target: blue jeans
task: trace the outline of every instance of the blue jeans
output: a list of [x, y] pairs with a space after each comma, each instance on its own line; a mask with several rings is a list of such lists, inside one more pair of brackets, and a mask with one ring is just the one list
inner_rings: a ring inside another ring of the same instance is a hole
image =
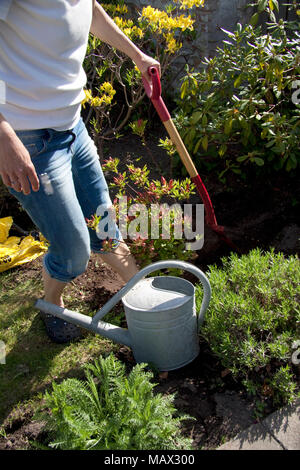
[[45, 129], [29, 131], [15, 131], [29, 152], [40, 182], [40, 188], [38, 192], [31, 191], [28, 196], [9, 187], [9, 191], [16, 197], [40, 231], [50, 243], [49, 249], [44, 257], [43, 262], [46, 272], [53, 278], [63, 282], [69, 282], [85, 271], [90, 257], [90, 252], [106, 253], [102, 246], [104, 240], [111, 238], [115, 240], [114, 249], [118, 246], [121, 236], [114, 220], [109, 217], [109, 211], [102, 210], [102, 225], [106, 216], [109, 223], [106, 227], [109, 236], [101, 238], [95, 231], [87, 226], [85, 218], [91, 219], [99, 207], [106, 209], [112, 206], [105, 178], [103, 174], [94, 142], [89, 136], [82, 118], [73, 129], [66, 131], [56, 131], [52, 129]]

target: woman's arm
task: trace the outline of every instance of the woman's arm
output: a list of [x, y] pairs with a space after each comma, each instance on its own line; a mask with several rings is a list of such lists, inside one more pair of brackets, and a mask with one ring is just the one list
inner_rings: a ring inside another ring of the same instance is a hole
[[158, 68], [160, 73], [160, 65], [158, 61], [145, 54], [121, 31], [115, 23], [96, 0], [94, 4], [93, 18], [90, 32], [104, 42], [126, 54], [128, 56], [133, 60], [140, 71], [144, 76], [148, 77], [147, 71], [150, 66], [154, 66]]
[[31, 190], [31, 186], [34, 191], [39, 191], [39, 181], [35, 169], [28, 152], [10, 125], [2, 114], [0, 112], [0, 174], [5, 185], [14, 189], [19, 192], [23, 191], [24, 194], [28, 195]]

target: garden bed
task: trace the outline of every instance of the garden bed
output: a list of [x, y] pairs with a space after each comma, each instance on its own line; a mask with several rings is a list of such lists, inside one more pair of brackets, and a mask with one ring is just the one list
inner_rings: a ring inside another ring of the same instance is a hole
[[[194, 362], [179, 370], [154, 376], [158, 384], [155, 390], [164, 394], [176, 393], [175, 404], [178, 410], [195, 417], [197, 421], [185, 421], [183, 428], [184, 435], [192, 437], [194, 448], [213, 449], [275, 409], [268, 402], [262, 413], [246, 393], [242, 385], [233, 379], [231, 375], [214, 356], [206, 342], [201, 339], [201, 351], [199, 356]], [[300, 198], [296, 176], [287, 174], [279, 174], [269, 179], [250, 178], [247, 183], [234, 178], [224, 186], [214, 174], [202, 175], [213, 201], [219, 223], [225, 226], [227, 234], [244, 254], [255, 248], [268, 249], [273, 246], [287, 255], [296, 253], [299, 248], [299, 229], [296, 216]], [[28, 389], [21, 400], [22, 392], [3, 397], [7, 407], [2, 416], [5, 436], [0, 439], [0, 449], [31, 448], [30, 440], [43, 443], [45, 437], [41, 425], [32, 421], [34, 405], [30, 402], [30, 393]], [[73, 294], [77, 299], [74, 304], [83, 303], [88, 311], [96, 311], [123, 285], [119, 277], [108, 267], [98, 262], [93, 254], [89, 263], [87, 271], [74, 281], [71, 287]], [[125, 164], [140, 156], [139, 167], [147, 162], [149, 168], [153, 168], [153, 177], [157, 177], [160, 171], [151, 164], [151, 158], [137, 138], [133, 136], [128, 136], [105, 149], [105, 158], [118, 156]], [[206, 227], [204, 248], [199, 252], [195, 264], [205, 271], [209, 265], [216, 263], [220, 266], [222, 257], [229, 255], [231, 249]], [[9, 195], [4, 193], [0, 202], [0, 217], [12, 215], [16, 223], [26, 230], [33, 229], [30, 221], [24, 212], [19, 210], [17, 205]], [[13, 280], [14, 284], [31, 282], [41, 278], [41, 258], [15, 269]], [[126, 347], [108, 344], [106, 349], [115, 353], [116, 357], [126, 364], [129, 370], [134, 366], [134, 359], [130, 350]], [[67, 376], [82, 376], [81, 366], [84, 362], [84, 357], [80, 364], [75, 364], [71, 373], [67, 372], [52, 378], [59, 381]], [[30, 371], [26, 367], [18, 373], [24, 382], [30, 379]], [[166, 157], [164, 152], [151, 143], [158, 161]], [[124, 326], [124, 317], [116, 315], [120, 304], [114, 310], [115, 314], [110, 317]], [[44, 386], [35, 390], [34, 396], [50, 386], [50, 382]], [[64, 350], [63, 346], [57, 346], [60, 353]], [[157, 135], [148, 141], [156, 142]], [[42, 328], [39, 324], [40, 334], [44, 335]], [[192, 202], [199, 202], [195, 195]], [[31, 344], [29, 339], [27, 347]]]
[[[188, 421], [184, 423], [184, 434], [192, 438], [195, 448], [214, 448], [243, 429], [252, 424], [257, 418], [254, 412], [254, 405], [247, 397], [240, 384], [235, 382], [230, 375], [212, 355], [207, 344], [203, 341], [201, 345], [201, 352], [197, 359], [185, 367], [167, 374], [156, 375], [154, 379], [158, 384], [155, 390], [164, 394], [172, 394], [176, 392], [175, 405], [178, 410], [195, 417], [197, 421]], [[41, 424], [32, 422], [32, 407], [27, 402], [18, 406], [12, 400], [7, 409], [7, 414], [4, 421], [7, 437], [0, 439], [0, 449], [6, 449], [31, 448], [29, 441], [37, 441], [42, 443], [45, 438]], [[92, 257], [87, 271], [74, 282], [78, 295], [84, 297], [84, 301], [91, 311], [101, 306], [121, 287], [122, 283], [108, 267], [103, 266], [95, 267], [96, 259]], [[23, 280], [35, 279], [39, 275], [42, 260], [38, 259], [29, 265], [18, 268], [18, 279]], [[128, 371], [134, 366], [135, 362], [130, 349], [117, 344], [115, 348], [115, 356], [127, 365]], [[24, 370], [22, 375], [29, 378], [29, 370]], [[124, 321], [121, 316], [120, 324], [124, 326]], [[4, 397], [8, 403], [8, 397]], [[56, 380], [60, 381], [60, 376]]]

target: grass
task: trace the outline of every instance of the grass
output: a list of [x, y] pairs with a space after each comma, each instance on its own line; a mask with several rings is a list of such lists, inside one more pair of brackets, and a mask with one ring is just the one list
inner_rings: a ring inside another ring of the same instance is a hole
[[[32, 407], [35, 401], [39, 401], [42, 392], [50, 385], [53, 380], [61, 380], [68, 377], [76, 377], [82, 373], [81, 365], [97, 358], [102, 354], [113, 350], [114, 346], [111, 342], [99, 336], [88, 333], [80, 342], [64, 345], [53, 344], [45, 333], [44, 326], [34, 306], [35, 300], [42, 296], [42, 278], [28, 278], [25, 267], [10, 270], [0, 274], [0, 340], [4, 341], [6, 352], [6, 364], [0, 364], [0, 425], [7, 416], [12, 412], [19, 409], [21, 403], [28, 401], [28, 406]], [[70, 284], [65, 299], [68, 307], [79, 310], [83, 313], [89, 313], [88, 307], [76, 294], [76, 286]], [[26, 413], [26, 404], [22, 412]]]

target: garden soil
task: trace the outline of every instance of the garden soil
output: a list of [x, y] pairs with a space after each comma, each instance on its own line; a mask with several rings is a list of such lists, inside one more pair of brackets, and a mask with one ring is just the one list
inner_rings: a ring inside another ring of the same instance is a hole
[[[230, 179], [225, 185], [218, 180], [217, 175], [201, 174], [214, 204], [218, 224], [226, 226], [227, 234], [240, 249], [243, 254], [256, 247], [267, 250], [271, 247], [288, 255], [299, 252], [300, 227], [298, 218], [300, 197], [296, 175], [279, 173], [271, 178], [263, 178], [251, 177], [249, 169], [249, 181]], [[200, 343], [201, 349], [198, 358], [184, 368], [166, 373], [156, 374], [154, 379], [157, 385], [154, 391], [165, 394], [175, 394], [175, 405], [179, 411], [193, 416], [196, 420], [183, 422], [183, 434], [192, 438], [195, 448], [212, 449], [217, 447], [258, 420], [259, 416], [255, 412], [255, 406], [242, 387], [220, 363], [213, 355], [207, 343], [201, 339]], [[96, 262], [95, 255], [92, 255], [86, 272], [73, 281], [91, 309], [99, 309], [116, 292], [123, 286], [122, 280], [107, 266]], [[151, 141], [149, 153], [135, 137], [129, 136], [103, 150], [106, 158], [110, 156], [120, 158], [125, 163], [134, 163], [136, 158], [142, 156], [138, 166], [142, 166], [146, 163], [152, 170], [153, 178], [157, 178], [162, 174], [160, 168], [153, 163], [153, 154], [161, 165], [166, 157], [164, 152]], [[30, 449], [29, 441], [43, 442], [44, 436], [41, 424], [32, 422], [30, 412], [14, 418], [7, 416], [7, 437], [0, 439], [0, 449]], [[194, 262], [205, 272], [210, 264], [221, 264], [221, 258], [230, 254], [231, 249], [213, 232], [206, 226], [204, 248], [197, 253], [198, 257]], [[16, 223], [26, 230], [34, 229], [25, 213], [21, 212], [9, 193], [0, 195], [0, 218], [12, 214]], [[29, 264], [17, 268], [24, 277], [36, 279], [41, 270], [41, 257]], [[135, 362], [130, 349], [120, 345], [116, 353], [117, 357], [126, 364], [129, 370], [134, 366]], [[266, 413], [273, 412], [271, 404], [267, 405]], [[196, 281], [187, 272], [186, 277], [192, 281]], [[200, 202], [195, 195], [192, 202]], [[120, 303], [117, 308], [122, 308]]]

